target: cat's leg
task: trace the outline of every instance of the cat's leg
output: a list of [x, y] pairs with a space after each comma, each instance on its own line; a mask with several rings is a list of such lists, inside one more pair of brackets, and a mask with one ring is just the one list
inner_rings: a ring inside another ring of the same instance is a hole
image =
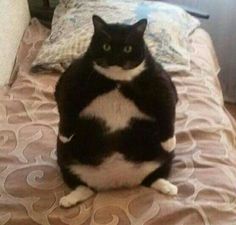
[[169, 108], [169, 112], [160, 112], [161, 115], [158, 117], [160, 118], [158, 122], [159, 122], [160, 137], [161, 141], [161, 145], [164, 150], [168, 152], [172, 152], [175, 149], [176, 145], [176, 138], [174, 132], [174, 122], [175, 118], [173, 110], [170, 110]]
[[60, 206], [67, 208], [72, 206], [76, 204], [84, 201], [91, 197], [93, 194], [94, 196], [94, 191], [92, 190], [83, 183], [78, 177], [73, 174], [67, 169], [63, 167], [61, 167], [61, 171], [64, 182], [73, 190], [68, 194], [62, 197], [59, 202]]
[[60, 114], [59, 131], [58, 137], [61, 142], [65, 144], [70, 142], [74, 136], [76, 120], [76, 115], [68, 115], [64, 112], [61, 112]]
[[174, 131], [175, 121], [175, 102], [173, 96], [169, 95], [167, 94], [167, 98], [166, 101], [161, 102], [159, 106], [161, 110], [157, 110], [156, 115], [156, 119], [158, 124], [158, 128], [160, 140], [161, 145], [164, 150], [168, 152], [172, 152], [175, 149], [176, 145], [176, 139]]
[[58, 137], [63, 144], [70, 142], [74, 136], [76, 120], [77, 120], [77, 116], [73, 114], [74, 115], [68, 115], [64, 112], [60, 114], [59, 131]]
[[178, 187], [170, 182], [166, 179], [170, 173], [172, 161], [172, 157], [169, 159], [160, 167], [147, 176], [142, 183], [142, 185], [153, 188], [154, 189], [164, 194], [171, 195], [177, 195], [178, 191]]
[[78, 203], [82, 202], [86, 200], [92, 196], [94, 195], [94, 191], [89, 188], [89, 187], [82, 185], [81, 185], [77, 187], [68, 194], [64, 196], [61, 198], [59, 203], [60, 205], [61, 206], [66, 208], [71, 207], [77, 204]]
[[57, 103], [59, 114], [59, 132], [58, 136], [59, 140], [63, 143], [67, 143], [71, 141], [74, 135], [75, 130], [76, 126], [76, 123], [78, 115], [78, 105], [74, 99], [72, 93], [68, 93], [68, 89], [67, 91], [63, 90], [66, 89], [62, 87], [66, 84], [59, 82], [56, 87], [55, 98]]

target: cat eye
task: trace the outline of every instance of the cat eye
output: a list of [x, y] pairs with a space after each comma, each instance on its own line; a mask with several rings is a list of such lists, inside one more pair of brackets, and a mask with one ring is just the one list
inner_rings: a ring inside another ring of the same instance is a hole
[[111, 50], [111, 45], [107, 44], [103, 44], [103, 50], [107, 52]]
[[125, 46], [123, 50], [125, 53], [129, 53], [132, 52], [132, 46], [130, 45], [126, 45], [128, 46]]

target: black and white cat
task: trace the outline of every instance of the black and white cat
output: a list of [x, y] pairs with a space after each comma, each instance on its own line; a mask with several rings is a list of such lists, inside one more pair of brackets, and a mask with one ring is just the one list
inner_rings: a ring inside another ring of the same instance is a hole
[[133, 187], [139, 185], [149, 186], [165, 194], [177, 195], [177, 187], [166, 180], [170, 171], [176, 141], [174, 133], [175, 109], [177, 98], [176, 90], [169, 76], [163, 68], [154, 60], [145, 44], [143, 36], [147, 25], [147, 20], [143, 19], [133, 25], [117, 24], [108, 24], [97, 16], [93, 16], [94, 32], [89, 48], [83, 57], [74, 61], [62, 76], [57, 84], [55, 95], [60, 116], [57, 150], [58, 163], [60, 167], [64, 181], [72, 190], [69, 194], [61, 198], [60, 205], [64, 207], [69, 207], [90, 197], [97, 191], [123, 187]]

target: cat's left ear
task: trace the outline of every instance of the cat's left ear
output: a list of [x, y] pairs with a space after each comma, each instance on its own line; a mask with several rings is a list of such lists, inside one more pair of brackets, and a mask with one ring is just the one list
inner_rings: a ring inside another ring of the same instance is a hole
[[133, 25], [131, 26], [133, 26], [133, 30], [137, 32], [139, 34], [143, 36], [147, 26], [147, 19], [142, 19], [140, 20]]
[[92, 18], [95, 32], [105, 31], [104, 30], [107, 24], [106, 23], [102, 18], [96, 15], [92, 15], [94, 16]]

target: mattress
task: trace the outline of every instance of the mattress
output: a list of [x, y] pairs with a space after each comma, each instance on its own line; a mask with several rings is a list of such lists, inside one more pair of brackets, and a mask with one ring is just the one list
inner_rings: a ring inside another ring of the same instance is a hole
[[213, 46], [209, 36], [203, 29], [198, 29], [190, 36], [191, 70], [171, 74], [172, 79], [176, 85], [179, 97], [177, 108], [176, 123], [177, 147], [170, 180], [179, 187], [179, 194], [175, 197], [170, 197], [159, 193], [149, 188], [142, 187], [98, 193], [97, 195], [83, 203], [69, 209], [63, 209], [59, 207], [59, 199], [69, 190], [62, 181], [56, 161], [56, 142], [58, 126], [58, 113], [53, 94], [56, 82], [59, 76], [55, 73], [34, 74], [30, 72], [30, 67], [43, 41], [50, 32], [34, 19], [26, 31], [19, 50], [16, 65], [17, 75], [11, 87], [6, 90], [0, 89], [0, 224], [15, 225], [34, 225], [38, 224], [47, 225], [96, 225], [100, 224], [107, 225], [115, 224], [124, 225], [128, 224], [143, 225], [181, 225], [185, 224], [198, 225], [219, 225], [236, 224], [236, 127], [235, 122], [224, 107], [222, 93], [218, 78], [219, 67]]

